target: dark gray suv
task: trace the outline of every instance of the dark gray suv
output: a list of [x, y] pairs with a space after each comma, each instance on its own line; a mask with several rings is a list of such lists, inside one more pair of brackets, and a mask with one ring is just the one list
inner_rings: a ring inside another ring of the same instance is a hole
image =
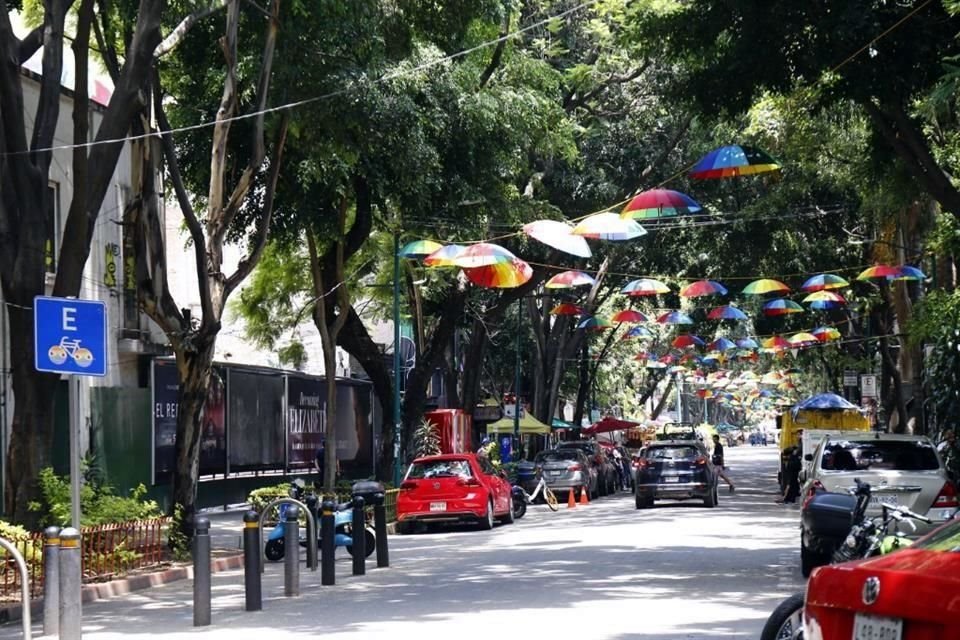
[[703, 443], [698, 440], [664, 440], [649, 444], [637, 463], [636, 488], [636, 509], [652, 507], [656, 499], [684, 500], [693, 499], [703, 500], [704, 506], [714, 508], [718, 501], [718, 479], [709, 455]]

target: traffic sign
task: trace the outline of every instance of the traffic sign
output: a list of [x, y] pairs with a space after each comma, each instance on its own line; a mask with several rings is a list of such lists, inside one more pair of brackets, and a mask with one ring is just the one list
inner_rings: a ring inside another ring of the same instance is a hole
[[106, 306], [103, 301], [38, 296], [34, 298], [35, 370], [63, 374], [93, 376], [105, 376], [107, 368], [107, 321]]
[[874, 374], [864, 374], [860, 376], [861, 388], [861, 396], [864, 398], [874, 398], [878, 397], [877, 388], [877, 376]]
[[843, 383], [845, 387], [858, 387], [858, 373], [854, 370], [845, 370], [843, 373]]

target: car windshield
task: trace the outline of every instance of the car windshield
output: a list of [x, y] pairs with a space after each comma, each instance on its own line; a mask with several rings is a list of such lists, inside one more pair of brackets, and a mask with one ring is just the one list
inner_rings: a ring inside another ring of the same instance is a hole
[[901, 440], [871, 440], [867, 441], [839, 441], [830, 443], [825, 446], [821, 461], [821, 469], [828, 471], [859, 471], [882, 470], [909, 471], [931, 471], [939, 469], [940, 465], [934, 448], [929, 442]]
[[918, 548], [927, 549], [935, 551], [960, 552], [960, 520], [956, 520], [945, 526], [923, 539], [914, 544], [912, 548]]
[[417, 479], [447, 477], [459, 477], [468, 478], [472, 476], [471, 470], [469, 464], [466, 460], [436, 460], [424, 462], [415, 462], [411, 467], [406, 478], [413, 479]]
[[696, 458], [699, 454], [696, 448], [691, 446], [672, 446], [670, 447], [654, 447], [647, 450], [646, 455], [647, 459], [652, 460], [683, 460]]
[[573, 449], [568, 449], [566, 450], [557, 450], [541, 452], [535, 457], [535, 462], [539, 463], [550, 462], [559, 462], [579, 459], [580, 451]]

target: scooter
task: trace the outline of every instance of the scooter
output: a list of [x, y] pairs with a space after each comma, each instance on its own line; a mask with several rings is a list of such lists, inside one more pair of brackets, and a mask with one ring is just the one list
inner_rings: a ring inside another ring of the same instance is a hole
[[527, 509], [527, 499], [525, 491], [522, 487], [514, 485], [511, 490], [514, 509], [514, 519], [522, 518], [525, 514]]

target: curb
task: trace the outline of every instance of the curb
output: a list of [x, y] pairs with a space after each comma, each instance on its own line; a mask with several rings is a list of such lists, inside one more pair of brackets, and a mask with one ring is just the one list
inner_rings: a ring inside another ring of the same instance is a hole
[[[193, 577], [193, 566], [183, 565], [156, 572], [136, 575], [103, 583], [88, 584], [82, 587], [81, 600], [85, 604], [158, 586]], [[212, 573], [242, 568], [244, 563], [242, 554], [213, 559], [210, 564]], [[0, 624], [22, 620], [22, 608], [20, 604], [9, 604], [0, 606]], [[31, 618], [38, 621], [42, 619], [43, 605], [43, 596], [31, 600], [30, 606]]]

